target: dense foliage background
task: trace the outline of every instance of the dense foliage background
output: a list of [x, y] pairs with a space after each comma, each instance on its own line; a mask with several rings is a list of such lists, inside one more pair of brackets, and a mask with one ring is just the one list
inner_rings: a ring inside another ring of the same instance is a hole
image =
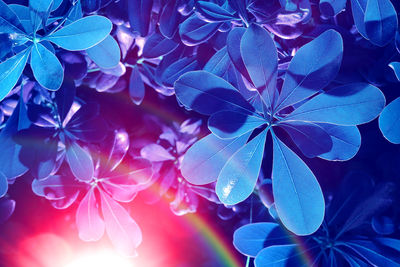
[[400, 35], [398, 29], [399, 2], [388, 0], [212, 0], [56, 0], [0, 1], [0, 266], [51, 266], [63, 259], [77, 255], [70, 247], [98, 249], [107, 245], [143, 266], [400, 266], [399, 176], [400, 145]]

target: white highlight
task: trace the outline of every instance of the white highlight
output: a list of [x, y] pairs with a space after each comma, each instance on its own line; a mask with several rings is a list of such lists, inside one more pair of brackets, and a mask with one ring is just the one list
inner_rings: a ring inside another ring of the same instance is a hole
[[105, 251], [98, 251], [91, 253], [85, 254], [79, 257], [79, 258], [68, 264], [64, 267], [133, 267], [133, 263], [129, 261], [129, 259], [122, 256], [112, 251], [107, 250]]

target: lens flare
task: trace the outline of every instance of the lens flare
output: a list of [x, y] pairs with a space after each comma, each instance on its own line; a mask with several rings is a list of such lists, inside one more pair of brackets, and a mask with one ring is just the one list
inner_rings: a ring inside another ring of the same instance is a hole
[[131, 262], [127, 259], [110, 250], [104, 250], [102, 251], [98, 251], [84, 254], [80, 256], [75, 260], [70, 263], [66, 264], [64, 267], [107, 267], [113, 266], [114, 267], [133, 267]]

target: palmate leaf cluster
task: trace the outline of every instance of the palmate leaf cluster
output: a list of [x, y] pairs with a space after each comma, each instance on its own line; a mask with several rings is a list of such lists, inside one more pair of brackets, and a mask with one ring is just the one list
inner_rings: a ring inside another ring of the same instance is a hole
[[[400, 36], [398, 32], [398, 3], [390, 0], [211, 0], [207, 1], [191, 0], [82, 0], [0, 1], [0, 186], [0, 222], [8, 220], [16, 206], [8, 190], [18, 177], [30, 177], [34, 194], [47, 199], [56, 209], [76, 209], [76, 223], [80, 238], [85, 241], [98, 241], [106, 232], [115, 248], [124, 254], [133, 256], [143, 237], [128, 204], [139, 194], [151, 205], [166, 197], [174, 214], [181, 215], [197, 211], [203, 200], [233, 212], [238, 205], [247, 205], [250, 198], [260, 198], [272, 216], [259, 223], [246, 225], [236, 231], [233, 242], [240, 252], [255, 259], [256, 266], [290, 265], [300, 254], [314, 254], [315, 264], [363, 266], [370, 264], [386, 266], [400, 262], [390, 254], [399, 249], [398, 240], [391, 237], [399, 230], [387, 230], [388, 225], [395, 225], [398, 219], [378, 214], [378, 207], [363, 217], [363, 221], [371, 222], [375, 231], [364, 235], [352, 232], [360, 226], [358, 222], [337, 222], [335, 218], [357, 215], [338, 212], [349, 207], [343, 194], [325, 186], [327, 182], [316, 162], [330, 161], [330, 169], [348, 166], [358, 157], [374, 158], [373, 153], [364, 152], [364, 136], [375, 130], [395, 149], [400, 142], [400, 99], [397, 89], [400, 79]], [[367, 189], [376, 203], [387, 198], [379, 190]], [[299, 235], [310, 247], [308, 252], [290, 240]], [[110, 99], [118, 99], [113, 107]], [[382, 210], [390, 204], [378, 206]]]

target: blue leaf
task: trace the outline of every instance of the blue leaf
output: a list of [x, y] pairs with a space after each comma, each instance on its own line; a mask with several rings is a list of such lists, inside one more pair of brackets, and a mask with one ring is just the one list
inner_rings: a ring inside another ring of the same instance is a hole
[[301, 250], [299, 253], [297, 245], [281, 245], [277, 246], [271, 246], [264, 249], [260, 251], [255, 260], [255, 267], [262, 267], [267, 266], [276, 267], [297, 266], [295, 267], [308, 266], [300, 259], [303, 253]]
[[15, 178], [22, 175], [28, 171], [28, 168], [20, 161], [19, 156], [22, 146], [14, 141], [13, 138], [18, 131], [28, 128], [31, 124], [27, 116], [27, 111], [24, 103], [21, 96], [20, 100], [17, 106], [14, 110], [5, 127], [0, 134], [0, 172], [5, 175], [9, 179]]
[[47, 40], [52, 42], [62, 48], [72, 51], [85, 50], [90, 48], [96, 45], [105, 39], [110, 33], [112, 28], [112, 24], [110, 20], [102, 16], [94, 15], [79, 19], [55, 32], [43, 38], [43, 40]]
[[335, 16], [345, 9], [346, 5], [346, 0], [321, 0], [319, 4], [319, 8], [322, 14], [326, 17], [331, 17]]
[[91, 188], [86, 194], [79, 204], [78, 208], [76, 212], [76, 223], [79, 234], [79, 238], [84, 241], [88, 242], [93, 241], [98, 241], [104, 234], [105, 229], [105, 225], [104, 220], [100, 217], [99, 206], [101, 206], [97, 204], [96, 196], [93, 188]]
[[96, 45], [86, 50], [89, 57], [101, 68], [105, 69], [109, 69], [117, 66], [121, 58], [120, 53], [120, 48], [115, 40], [112, 36], [108, 35], [105, 39]]
[[130, 26], [132, 30], [137, 32], [141, 35], [140, 36], [144, 37], [148, 34], [150, 25], [152, 7], [153, 5], [153, 0], [131, 0], [129, 1], [128, 2], [128, 10]]
[[400, 144], [400, 96], [386, 106], [382, 112], [379, 118], [379, 127], [383, 135], [386, 139], [392, 143], [396, 144]]
[[228, 139], [240, 136], [261, 126], [267, 124], [266, 120], [260, 116], [256, 114], [251, 114], [251, 115], [240, 112], [232, 111], [222, 111], [214, 114], [209, 118], [208, 123], [208, 127], [212, 133], [220, 138], [224, 139]]
[[58, 90], [63, 82], [64, 76], [64, 71], [61, 64], [55, 55], [40, 43], [36, 43], [32, 48], [30, 64], [35, 78], [41, 86], [47, 89], [52, 90]]
[[77, 179], [84, 182], [89, 182], [93, 177], [94, 171], [94, 167], [92, 159], [90, 155], [87, 151], [83, 149], [75, 142], [69, 142], [66, 149], [66, 159], [69, 165], [72, 172]]
[[230, 21], [236, 19], [236, 17], [231, 13], [227, 10], [220, 6], [212, 2], [201, 1], [197, 1], [195, 5], [196, 9], [196, 10], [202, 19], [208, 22], [221, 22]]
[[81, 2], [82, 8], [84, 12], [89, 13], [95, 12], [99, 10], [101, 6], [101, 0], [82, 0]]
[[216, 181], [218, 176], [228, 159], [239, 149], [246, 144], [250, 134], [246, 134], [234, 139], [221, 139], [211, 134], [198, 141], [190, 148], [189, 148], [184, 157], [182, 162], [181, 171], [184, 178], [192, 184], [201, 185], [210, 183]]
[[18, 81], [24, 69], [29, 55], [30, 50], [29, 48], [0, 63], [0, 101], [4, 99], [11, 91]]
[[137, 255], [136, 249], [142, 241], [142, 234], [140, 229], [134, 220], [130, 216], [128, 212], [119, 204], [114, 200], [106, 193], [100, 190], [102, 212], [104, 217], [106, 230], [111, 242], [116, 249], [121, 253], [127, 256], [133, 256]]
[[241, 41], [242, 37], [246, 31], [244, 28], [238, 27], [230, 31], [227, 38], [227, 50], [231, 60], [238, 71], [249, 81], [252, 81], [243, 61], [240, 49]]
[[0, 32], [3, 33], [15, 33], [24, 34], [24, 28], [21, 23], [21, 22], [17, 16], [11, 8], [5, 3], [1, 0], [0, 1]]
[[375, 239], [377, 242], [387, 247], [391, 248], [400, 252], [400, 240], [392, 238], [383, 237], [379, 237]]
[[274, 43], [269, 33], [265, 29], [253, 23], [246, 31], [241, 39], [240, 46], [240, 51], [246, 68], [254, 85], [263, 97], [269, 109], [273, 108], [275, 96], [278, 61], [277, 51]]
[[179, 33], [181, 37], [181, 41], [188, 46], [194, 46], [202, 43], [206, 41], [212, 37], [218, 30], [222, 23], [209, 23], [202, 20], [195, 14], [192, 15], [179, 25]]
[[161, 56], [163, 56], [171, 52], [176, 48], [177, 48], [179, 44], [176, 40], [172, 39], [165, 38], [164, 36], [157, 32], [155, 32], [147, 39], [145, 44], [143, 48], [143, 57], [148, 58], [157, 58]]
[[374, 216], [371, 221], [371, 225], [374, 231], [379, 234], [382, 235], [389, 235], [395, 232], [395, 226], [393, 221], [390, 217], [386, 216]]
[[365, 21], [364, 23], [365, 12], [367, 8], [367, 4], [368, 0], [351, 0], [351, 10], [353, 14], [354, 24], [355, 24], [358, 31], [364, 38], [368, 39], [366, 30], [365, 29]]
[[381, 112], [385, 105], [385, 98], [382, 92], [377, 88], [371, 85], [363, 83], [355, 83], [337, 87], [336, 87], [311, 99], [288, 115], [283, 121], [294, 120], [300, 120], [312, 122], [317, 122], [328, 123], [347, 126], [357, 125], [369, 122], [376, 118]]
[[66, 80], [63, 84], [61, 88], [55, 93], [55, 99], [57, 106], [57, 110], [61, 121], [65, 121], [64, 120], [69, 112], [75, 98], [76, 92], [76, 88], [73, 82]]
[[199, 68], [199, 64], [196, 58], [197, 57], [192, 56], [190, 57], [184, 57], [178, 60], [177, 60], [166, 68], [163, 72], [161, 76], [161, 81], [164, 86], [168, 88], [173, 88], [175, 81], [182, 75], [190, 71], [193, 71]]
[[168, 0], [168, 1], [164, 6], [161, 12], [159, 20], [159, 28], [162, 35], [170, 39], [172, 39], [176, 32], [177, 32], [179, 24], [181, 21], [181, 17], [182, 17], [179, 11], [179, 9], [181, 2], [178, 0]]
[[6, 192], [7, 194], [8, 188], [8, 181], [6, 176], [0, 172], [0, 198], [4, 196], [5, 196]]
[[175, 90], [178, 100], [187, 108], [192, 109], [201, 114], [210, 115], [216, 112], [224, 110], [241, 111], [245, 113], [252, 112], [254, 109], [242, 96], [234, 87], [224, 80], [219, 77], [204, 71], [192, 71], [181, 76], [175, 83]]
[[224, 47], [217, 51], [210, 59], [206, 64], [203, 69], [203, 70], [214, 74], [220, 77], [224, 77], [228, 70], [231, 64], [231, 63], [227, 50], [226, 46], [224, 46]]
[[41, 25], [45, 25], [53, 4], [53, 0], [39, 0], [41, 1], [33, 0], [29, 0], [29, 8], [31, 20], [31, 22], [34, 32], [38, 30]]
[[301, 159], [281, 141], [273, 134], [273, 168], [272, 172], [273, 192], [276, 207], [279, 217], [284, 225], [291, 231], [298, 235], [308, 235], [313, 233], [318, 229], [322, 222], [324, 217], [325, 205], [324, 198], [320, 187], [313, 173]]
[[369, 40], [374, 44], [378, 46], [384, 46], [390, 42], [395, 36], [398, 24], [397, 13], [393, 5], [390, 0], [368, 0], [366, 6], [364, 20], [366, 33]]
[[142, 78], [138, 69], [137, 66], [133, 66], [129, 81], [129, 93], [132, 100], [136, 105], [140, 105], [144, 98], [145, 94], [145, 86], [142, 80]]
[[319, 124], [330, 136], [332, 140], [332, 147], [330, 151], [319, 155], [320, 158], [333, 161], [343, 161], [348, 160], [354, 157], [358, 151], [361, 145], [361, 136], [357, 126], [344, 126], [328, 124]]
[[389, 65], [390, 69], [391, 67], [398, 81], [400, 81], [400, 62], [391, 62]]
[[356, 243], [354, 242], [347, 242], [346, 245], [358, 254], [363, 256], [360, 256], [364, 259], [368, 260], [369, 263], [373, 265], [380, 266], [399, 266], [399, 263], [398, 263], [387, 257], [375, 251], [375, 247], [372, 242], [368, 241], [365, 243], [361, 243], [361, 241]]
[[236, 249], [241, 253], [247, 256], [255, 257], [263, 248], [273, 245], [291, 244], [290, 237], [285, 231], [283, 231], [279, 224], [275, 223], [265, 222], [267, 223], [256, 223], [245, 225], [239, 228], [234, 232], [233, 239], [233, 243]]
[[290, 63], [285, 76], [284, 82], [278, 101], [277, 110], [294, 104], [311, 96], [329, 84], [336, 76], [339, 70], [341, 64], [343, 51], [343, 41], [341, 35], [337, 32], [333, 30], [327, 30], [319, 36], [299, 49]]
[[[22, 5], [14, 4], [10, 4], [9, 7], [17, 16], [19, 20], [23, 27], [23, 30], [27, 33], [31, 33], [34, 31], [33, 30], [30, 18], [30, 12], [28, 7]], [[6, 30], [1, 28], [3, 30], [0, 30], [6, 32]], [[18, 30], [16, 30], [12, 32], [18, 32]], [[0, 7], [0, 11], [3, 8], [3, 7]]]
[[279, 124], [290, 136], [294, 142], [304, 155], [310, 158], [318, 156], [322, 154], [330, 151], [332, 147], [332, 140], [329, 134], [321, 127], [315, 124], [306, 122], [301, 122], [291, 121], [293, 122], [283, 123]]
[[234, 153], [224, 166], [219, 174], [216, 186], [216, 192], [221, 202], [227, 205], [233, 205], [243, 201], [251, 195], [257, 182], [262, 162], [267, 133], [269, 129], [265, 129], [244, 146]]

